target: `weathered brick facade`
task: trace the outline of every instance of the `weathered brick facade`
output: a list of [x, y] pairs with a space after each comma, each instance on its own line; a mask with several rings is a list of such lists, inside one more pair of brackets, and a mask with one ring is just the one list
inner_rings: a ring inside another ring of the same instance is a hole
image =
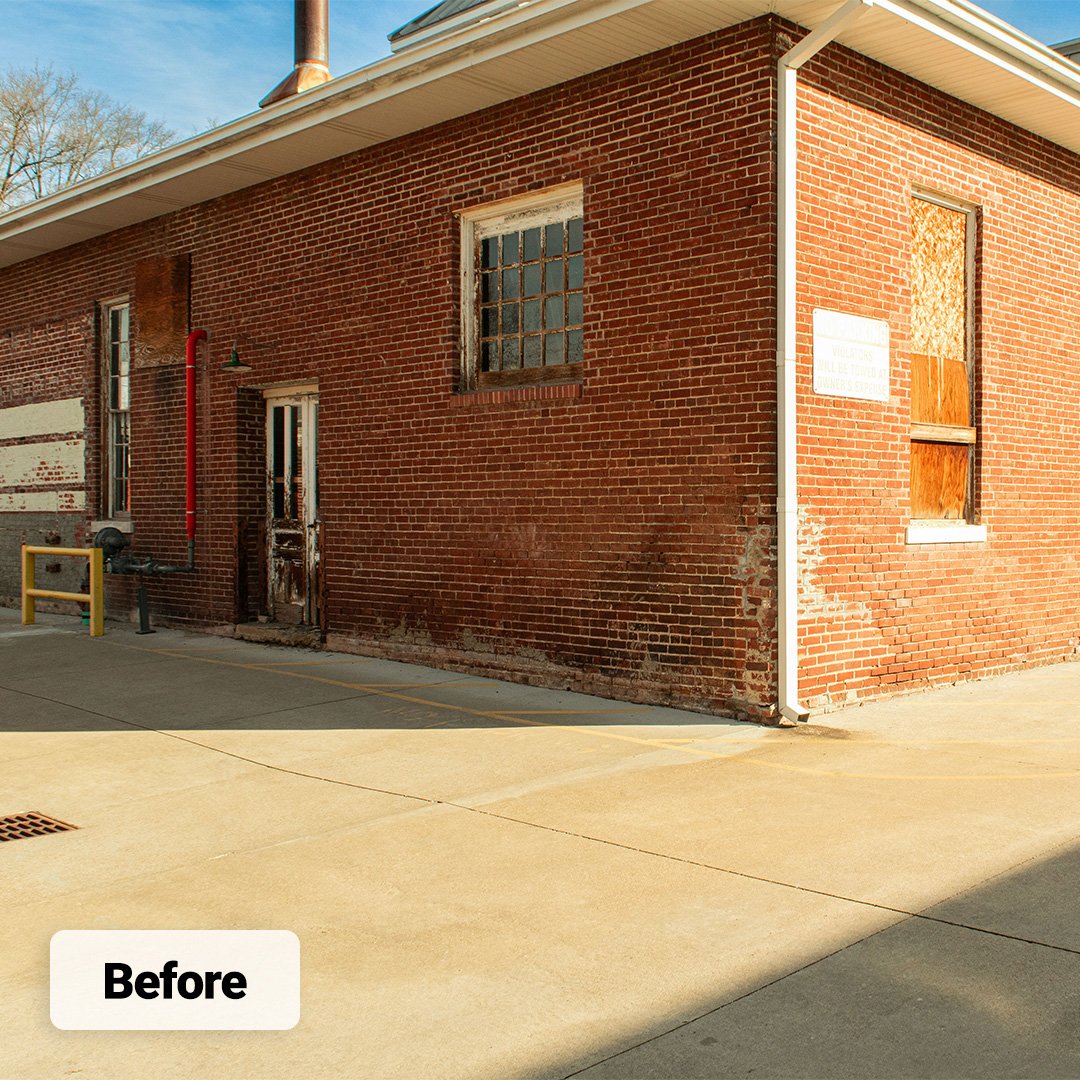
[[[259, 613], [265, 493], [264, 386], [317, 381], [325, 628], [332, 645], [650, 701], [667, 701], [762, 718], [773, 715], [776, 695], [774, 142], [775, 61], [797, 30], [765, 17], [364, 151], [0, 271], [0, 407], [78, 395], [86, 398], [87, 511], [73, 514], [64, 542], [85, 540], [87, 521], [100, 515], [101, 383], [92, 320], [99, 300], [134, 293], [135, 265], [143, 257], [191, 254], [191, 324], [211, 330], [210, 361], [200, 360], [198, 572], [149, 583], [154, 617], [200, 624], [231, 624]], [[1080, 395], [1066, 329], [1077, 321], [1080, 271], [1059, 257], [1080, 235], [1080, 163], [1074, 155], [836, 46], [806, 67], [801, 111], [800, 424], [803, 694], [812, 707], [1069, 656], [1078, 648], [1077, 496], [1071, 483]], [[583, 384], [458, 394], [460, 294], [458, 210], [574, 180], [584, 186], [586, 370]], [[906, 333], [912, 184], [980, 206], [977, 307], [977, 512], [990, 529], [986, 544], [907, 546], [909, 392]], [[134, 550], [184, 562], [184, 365], [168, 363], [135, 368], [132, 408]], [[811, 312], [816, 306], [888, 320], [892, 333], [890, 402], [884, 404], [814, 395], [811, 376]], [[133, 581], [109, 579], [111, 613], [131, 612]], [[242, 377], [219, 371], [236, 337], [254, 370]], [[37, 542], [43, 525], [24, 516], [6, 527]], [[18, 591], [6, 574], [0, 595]]]
[[[1075, 553], [1080, 532], [1080, 501], [1075, 482], [1080, 436], [1080, 377], [1072, 328], [1080, 317], [1080, 163], [1076, 156], [846, 50], [836, 48], [807, 68], [804, 78], [801, 263], [800, 457], [802, 673], [805, 701], [813, 707], [1071, 657], [1080, 649], [1080, 571]], [[910, 196], [913, 186], [949, 195], [978, 207], [975, 262], [975, 394], [979, 441], [975, 459], [975, 511], [989, 534], [985, 544], [906, 545], [903, 532], [908, 520]], [[811, 391], [810, 318], [816, 306], [889, 320], [892, 338], [892, 395], [888, 404], [821, 397]]]
[[[333, 642], [645, 698], [685, 700], [708, 708], [768, 709], [773, 647], [771, 288], [755, 269], [767, 266], [772, 252], [771, 26], [761, 21], [665, 52], [44, 258], [0, 277], [4, 326], [18, 327], [57, 307], [85, 316], [100, 298], [131, 292], [134, 262], [148, 255], [191, 252], [191, 323], [212, 331], [211, 362], [200, 373], [200, 520], [197, 575], [150, 582], [154, 613], [197, 622], [228, 623], [243, 617], [236, 566], [257, 564], [257, 519], [263, 511], [261, 399], [218, 370], [233, 337], [243, 333], [258, 385], [311, 380], [319, 384], [319, 456], [327, 628]], [[456, 395], [459, 311], [457, 209], [568, 181], [580, 178], [585, 189], [587, 369], [582, 387]], [[135, 370], [132, 409], [134, 548], [172, 562], [183, 562], [183, 368], [174, 365]], [[27, 361], [94, 380], [83, 344], [77, 355], [44, 351]], [[130, 581], [110, 580], [113, 611], [130, 604]]]

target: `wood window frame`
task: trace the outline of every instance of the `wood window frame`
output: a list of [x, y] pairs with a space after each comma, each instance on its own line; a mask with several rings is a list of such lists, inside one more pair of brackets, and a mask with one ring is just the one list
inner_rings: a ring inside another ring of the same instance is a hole
[[[131, 522], [130, 486], [131, 466], [131, 379], [133, 371], [132, 304], [127, 295], [99, 301], [100, 323], [100, 352], [102, 397], [101, 422], [102, 451], [100, 460], [102, 469], [101, 504], [105, 523], [118, 525]], [[126, 312], [127, 337], [124, 341], [127, 357], [126, 374], [114, 376], [112, 360], [113, 336], [112, 331], [113, 313]], [[125, 416], [126, 436], [124, 458], [124, 498], [118, 500], [116, 485], [118, 477], [117, 444], [114, 431], [116, 417]], [[126, 392], [118, 390], [122, 404], [114, 405], [114, 378], [125, 380]]]
[[458, 214], [460, 221], [461, 333], [461, 359], [458, 391], [499, 390], [542, 385], [583, 382], [583, 362], [567, 362], [535, 367], [522, 367], [506, 371], [482, 371], [480, 357], [480, 281], [478, 247], [481, 239], [584, 217], [584, 194], [581, 182], [570, 182], [523, 195], [461, 210]]
[[979, 430], [976, 408], [976, 266], [980, 209], [974, 204], [933, 191], [913, 187], [910, 194], [912, 205], [917, 200], [964, 215], [964, 370], [966, 378], [966, 423], [946, 422], [927, 422], [922, 416], [917, 419], [916, 384], [921, 377], [933, 384], [934, 376], [930, 369], [936, 364], [940, 369], [940, 387], [945, 385], [944, 365], [956, 362], [931, 357], [921, 353], [913, 346], [911, 351], [912, 413], [908, 443], [912, 448], [912, 479], [914, 488], [917, 463], [914, 448], [916, 444], [926, 448], [918, 458], [942, 457], [941, 466], [955, 469], [956, 463], [943, 460], [962, 450], [966, 458], [966, 476], [964, 480], [964, 511], [961, 517], [936, 517], [916, 516], [914, 504], [906, 538], [908, 543], [947, 543], [986, 540], [986, 527], [976, 523], [975, 492], [976, 460]]

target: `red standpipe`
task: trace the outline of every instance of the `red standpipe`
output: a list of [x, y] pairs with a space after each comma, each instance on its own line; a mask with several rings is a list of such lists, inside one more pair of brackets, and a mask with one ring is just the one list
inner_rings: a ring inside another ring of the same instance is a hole
[[194, 540], [196, 533], [196, 388], [195, 367], [196, 349], [198, 342], [207, 340], [208, 334], [205, 329], [195, 329], [188, 335], [186, 344], [186, 533], [188, 544], [188, 564], [194, 566]]

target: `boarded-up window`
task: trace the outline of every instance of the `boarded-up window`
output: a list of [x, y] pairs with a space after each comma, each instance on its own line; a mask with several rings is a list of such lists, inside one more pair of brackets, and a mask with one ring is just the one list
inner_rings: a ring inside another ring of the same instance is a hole
[[135, 347], [135, 367], [143, 367], [183, 362], [189, 317], [190, 258], [187, 254], [173, 256], [145, 258], [137, 262], [135, 272], [135, 309], [138, 325]]
[[973, 462], [976, 439], [973, 405], [970, 257], [974, 214], [917, 196], [912, 199], [911, 336], [911, 517], [917, 520], [972, 520]]

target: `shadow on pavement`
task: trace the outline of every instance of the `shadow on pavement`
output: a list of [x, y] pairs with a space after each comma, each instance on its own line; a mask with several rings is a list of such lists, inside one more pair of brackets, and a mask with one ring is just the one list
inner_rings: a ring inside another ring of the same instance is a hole
[[0, 732], [95, 731], [143, 728], [193, 730], [240, 728], [274, 730], [487, 728], [511, 725], [747, 727], [737, 720], [675, 708], [639, 704], [374, 658], [165, 631], [144, 638], [125, 628], [94, 640], [53, 616], [50, 624], [22, 628], [14, 611], [0, 615]]
[[1075, 1078], [1080, 1075], [1080, 907], [1075, 898], [1080, 879], [1079, 844], [1009, 873], [895, 924], [799, 970], [727, 1000], [701, 1001], [698, 1020], [682, 1015], [644, 1018], [618, 1033], [591, 1066], [580, 1060], [553, 1061], [545, 1068], [518, 1074], [517, 1080], [563, 1077], [705, 1080], [730, 1077], [805, 1078], [953, 1078]]

